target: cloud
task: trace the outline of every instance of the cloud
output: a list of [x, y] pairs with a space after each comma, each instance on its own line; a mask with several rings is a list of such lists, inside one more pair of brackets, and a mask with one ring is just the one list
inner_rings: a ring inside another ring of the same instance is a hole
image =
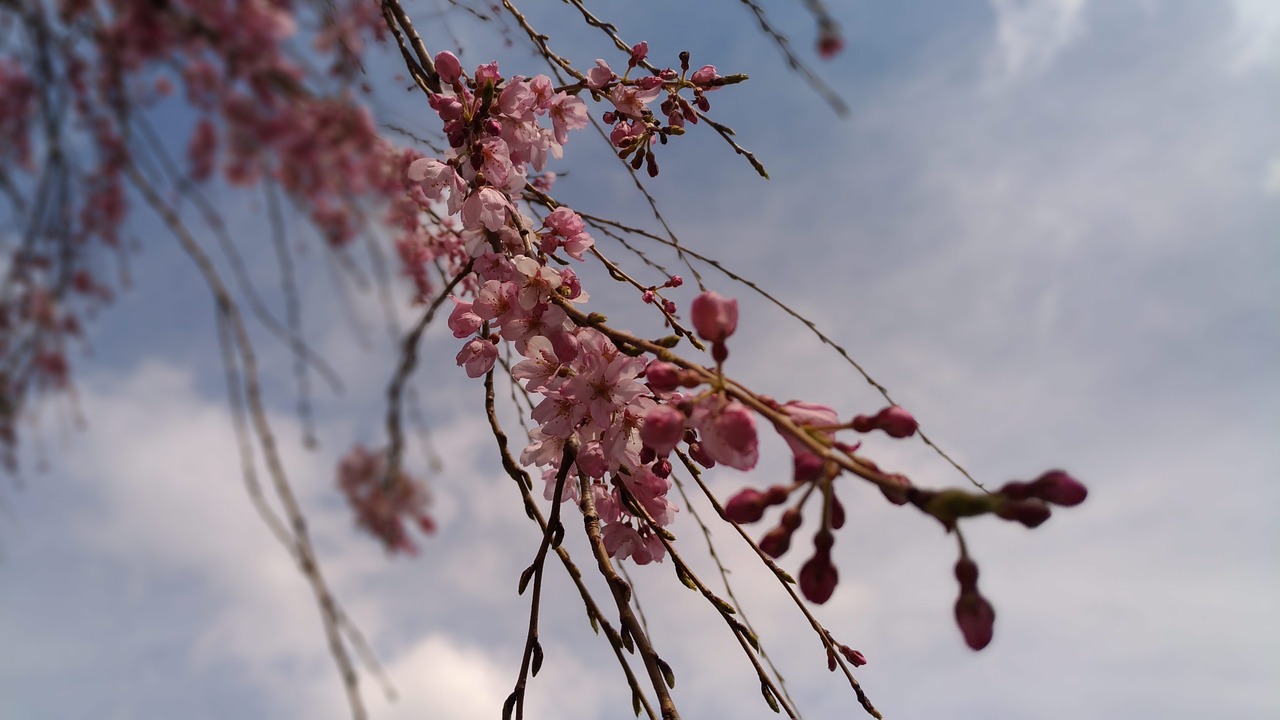
[[1084, 31], [1082, 19], [1088, 0], [989, 0], [989, 4], [996, 17], [996, 44], [991, 53], [990, 60], [994, 81], [1006, 83], [1042, 72], [1048, 68], [1059, 54], [1080, 38]]

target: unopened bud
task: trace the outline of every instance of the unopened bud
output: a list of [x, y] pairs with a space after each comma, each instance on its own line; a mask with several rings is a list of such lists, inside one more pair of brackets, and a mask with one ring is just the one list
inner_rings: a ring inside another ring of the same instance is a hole
[[764, 495], [753, 488], [746, 488], [733, 496], [726, 502], [724, 509], [726, 518], [740, 524], [747, 524], [759, 521], [763, 516], [767, 506]]
[[1001, 518], [1018, 522], [1029, 528], [1035, 528], [1042, 524], [1051, 516], [1051, 509], [1044, 501], [1034, 498], [1023, 500], [1007, 500], [996, 507], [996, 514]]
[[699, 336], [708, 341], [722, 341], [734, 333], [738, 319], [738, 304], [736, 299], [726, 298], [714, 292], [706, 291], [695, 298], [691, 305], [691, 316], [692, 322]]
[[1077, 480], [1062, 470], [1053, 470], [1045, 473], [1031, 483], [1029, 490], [1032, 495], [1047, 502], [1063, 506], [1073, 506], [1081, 504], [1087, 498], [1087, 488]]
[[657, 392], [669, 392], [677, 388], [680, 382], [680, 369], [673, 364], [659, 360], [653, 360], [646, 366], [645, 377], [650, 387]]
[[962, 592], [955, 605], [955, 615], [966, 644], [975, 651], [985, 648], [991, 642], [993, 635], [995, 614], [993, 608], [986, 599], [975, 591], [973, 592]]
[[824, 604], [831, 597], [838, 583], [838, 574], [828, 554], [820, 552], [802, 566], [798, 579], [802, 594], [811, 602], [818, 604]]

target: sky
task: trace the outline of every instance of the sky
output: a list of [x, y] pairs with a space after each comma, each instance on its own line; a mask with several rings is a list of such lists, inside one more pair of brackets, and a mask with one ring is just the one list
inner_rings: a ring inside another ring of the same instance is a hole
[[[752, 80], [712, 95], [713, 111], [771, 171], [765, 182], [712, 133], [698, 129], [665, 150], [653, 194], [682, 241], [752, 279], [822, 327], [914, 413], [927, 433], [980, 480], [995, 485], [1063, 466], [1090, 486], [1089, 500], [1032, 531], [988, 518], [970, 523], [966, 534], [998, 616], [994, 642], [979, 654], [966, 649], [952, 620], [954, 543], [926, 518], [851, 483], [844, 497], [850, 521], [836, 537], [841, 586], [816, 613], [838, 638], [867, 654], [858, 678], [887, 718], [1258, 718], [1280, 717], [1280, 379], [1280, 6], [1268, 1], [1012, 0], [829, 4], [846, 31], [846, 51], [827, 64], [811, 57], [811, 21], [790, 2], [765, 7], [852, 108], [839, 118], [787, 68], [742, 6], [724, 2], [597, 4], [629, 41], [649, 40], [654, 62], [675, 64], [679, 50]], [[3, 720], [178, 718], [346, 718], [346, 706], [308, 589], [252, 510], [243, 487], [218, 359], [212, 304], [189, 264], [152, 219], [138, 214], [131, 287], [92, 324], [76, 387], [86, 427], [75, 428], [67, 402], [44, 405], [23, 476], [0, 485], [0, 716]], [[453, 365], [458, 343], [447, 332], [429, 331], [415, 385], [444, 468], [429, 477], [439, 529], [416, 558], [389, 557], [356, 530], [333, 482], [336, 459], [354, 443], [381, 444], [382, 393], [395, 363], [379, 293], [351, 287], [351, 309], [341, 304], [330, 257], [300, 231], [296, 240], [308, 337], [344, 376], [343, 393], [316, 390], [317, 449], [304, 448], [287, 351], [258, 331], [273, 420], [333, 589], [371, 641], [401, 697], [390, 703], [367, 676], [363, 685], [374, 719], [493, 719], [516, 679], [529, 607], [514, 588], [538, 541], [495, 457], [482, 412], [482, 388]], [[715, 613], [676, 582], [669, 563], [629, 569], [656, 644], [677, 672], [676, 700], [685, 717], [771, 717], [747, 665]], [[765, 394], [828, 403], [845, 415], [879, 409], [883, 399], [804, 327], [729, 279], [708, 270], [708, 286], [742, 302], [728, 372]], [[589, 720], [628, 716], [631, 702], [607, 644], [593, 635], [563, 571], [548, 573], [541, 634], [548, 660], [531, 687], [531, 716]], [[738, 596], [805, 718], [857, 717], [861, 711], [796, 609], [729, 534], [714, 533]], [[556, 193], [574, 208], [655, 226], [646, 204], [585, 132], [569, 143]], [[515, 34], [510, 49], [492, 29], [456, 13], [420, 25], [430, 48], [461, 41], [465, 66], [498, 57], [505, 72], [543, 72]], [[598, 56], [623, 63], [559, 3], [528, 4], [529, 19], [582, 67]], [[964, 479], [920, 443], [871, 440], [868, 454], [926, 486], [963, 486]], [[764, 437], [762, 465], [752, 474], [717, 469], [708, 480], [722, 496], [790, 473], [782, 441]], [[416, 95], [384, 93], [378, 119], [432, 130], [432, 117]], [[261, 228], [258, 201], [224, 193], [235, 235], [252, 254]], [[687, 507], [672, 528], [706, 578], [715, 576]], [[651, 322], [622, 301], [610, 306], [604, 278], [589, 278], [610, 318]], [[253, 270], [270, 301], [280, 303], [275, 269], [267, 255]], [[625, 250], [601, 237], [603, 252], [633, 264]], [[586, 558], [587, 545], [571, 531], [566, 546]], [[781, 564], [795, 572], [804, 553], [793, 553]]]

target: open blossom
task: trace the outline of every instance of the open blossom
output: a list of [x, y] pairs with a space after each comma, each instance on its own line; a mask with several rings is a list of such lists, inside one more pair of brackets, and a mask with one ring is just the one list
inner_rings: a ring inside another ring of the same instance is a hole
[[509, 211], [511, 207], [507, 197], [500, 191], [491, 187], [482, 187], [467, 197], [461, 208], [461, 215], [464, 226], [469, 229], [477, 229], [481, 227], [491, 231], [496, 231], [506, 226]]
[[494, 365], [499, 354], [496, 346], [489, 340], [482, 338], [476, 338], [466, 344], [456, 357], [457, 364], [465, 369], [467, 375], [472, 378], [477, 378], [486, 374]]
[[467, 189], [465, 183], [452, 166], [432, 158], [421, 158], [411, 163], [408, 168], [409, 179], [423, 184], [423, 190], [427, 197], [433, 200], [446, 200], [450, 215], [458, 213]]
[[701, 438], [701, 448], [709, 457], [717, 462], [745, 471], [753, 469], [759, 460], [758, 441], [753, 414], [746, 406], [736, 401], [730, 401], [718, 395], [710, 395], [697, 405], [690, 419], [690, 425], [697, 429]]
[[482, 325], [483, 319], [473, 311], [473, 303], [460, 300], [455, 296], [449, 295], [450, 299], [456, 304], [451, 313], [447, 323], [454, 336], [460, 339], [474, 334]]
[[630, 558], [638, 565], [645, 565], [656, 561], [661, 562], [665, 556], [665, 549], [657, 536], [647, 531], [643, 534], [625, 523], [611, 523], [602, 529], [602, 538], [606, 549], [610, 555], [622, 559]]
[[589, 88], [593, 90], [600, 90], [617, 76], [611, 69], [607, 62], [602, 59], [596, 59], [594, 67], [587, 72], [587, 83]]
[[567, 142], [567, 131], [584, 128], [588, 123], [588, 115], [585, 103], [580, 98], [561, 92], [556, 94], [551, 103], [550, 112], [556, 142], [563, 145]]
[[641, 87], [622, 85], [616, 85], [609, 92], [608, 96], [618, 112], [622, 115], [635, 119], [643, 118], [649, 104], [658, 98], [661, 93], [661, 87], [646, 89]]

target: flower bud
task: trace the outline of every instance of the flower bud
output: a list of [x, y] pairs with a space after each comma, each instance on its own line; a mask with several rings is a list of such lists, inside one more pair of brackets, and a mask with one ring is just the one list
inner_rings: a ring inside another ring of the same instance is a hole
[[715, 460], [710, 457], [699, 442], [689, 444], [688, 449], [689, 457], [695, 462], [704, 468], [709, 469], [714, 468], [716, 464]]
[[841, 653], [849, 663], [856, 667], [860, 667], [867, 664], [865, 656], [859, 651], [853, 649], [846, 645], [841, 645], [839, 649]]
[[766, 489], [763, 497], [766, 505], [770, 506], [783, 504], [788, 499], [790, 492], [788, 487], [780, 485], [773, 485]]
[[898, 438], [904, 438], [912, 436], [918, 430], [918, 424], [912, 415], [897, 405], [882, 409], [875, 417], [878, 427], [891, 437]]
[[759, 542], [760, 549], [768, 555], [776, 559], [786, 553], [789, 548], [793, 532], [780, 525], [764, 535]]
[[645, 377], [650, 387], [656, 392], [669, 392], [674, 390], [680, 385], [680, 369], [673, 364], [659, 360], [653, 360], [646, 366]]
[[838, 529], [842, 528], [846, 521], [846, 517], [843, 505], [838, 498], [832, 497], [831, 515], [830, 522], [832, 529]]
[[954, 570], [955, 576], [959, 582], [962, 592], [972, 591], [976, 589], [979, 572], [978, 566], [969, 557], [962, 557], [957, 563]]
[[758, 521], [762, 518], [766, 509], [765, 496], [753, 488], [746, 488], [729, 499], [724, 508], [726, 518], [740, 524], [746, 524]]
[[665, 457], [678, 444], [682, 437], [686, 418], [683, 413], [669, 405], [659, 404], [649, 410], [640, 429], [640, 437], [644, 444], [652, 448], [658, 457]]
[[1049, 507], [1044, 501], [1034, 498], [1023, 500], [1006, 500], [996, 507], [996, 514], [1001, 518], [1018, 522], [1029, 528], [1035, 528], [1042, 524], [1052, 515]]
[[993, 636], [995, 612], [990, 603], [976, 591], [962, 592], [955, 605], [955, 615], [966, 644], [975, 651], [985, 648], [990, 642]]
[[794, 481], [798, 483], [809, 482], [819, 479], [822, 475], [825, 465], [824, 458], [809, 452], [802, 452], [793, 455]]
[[437, 54], [434, 60], [435, 64], [435, 68], [442, 81], [447, 84], [452, 84], [459, 79], [462, 71], [460, 63], [457, 57], [452, 52], [444, 51]]
[[801, 569], [798, 580], [802, 594], [811, 602], [821, 605], [830, 599], [838, 582], [838, 574], [827, 553], [820, 552], [804, 564]]
[[1062, 470], [1053, 470], [1045, 473], [1031, 483], [1029, 490], [1030, 494], [1047, 502], [1063, 506], [1073, 506], [1081, 504], [1087, 496], [1087, 488], [1081, 483]]
[[696, 331], [701, 338], [713, 342], [722, 341], [733, 334], [736, 329], [738, 317], [738, 304], [736, 299], [726, 298], [714, 292], [708, 291], [699, 295], [691, 304], [691, 318]]

